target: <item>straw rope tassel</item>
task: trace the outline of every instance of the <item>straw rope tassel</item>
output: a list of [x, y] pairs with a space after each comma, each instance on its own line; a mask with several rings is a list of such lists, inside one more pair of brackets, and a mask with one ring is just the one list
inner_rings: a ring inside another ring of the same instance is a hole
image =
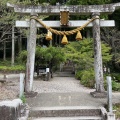
[[69, 43], [68, 42], [66, 35], [64, 35], [62, 39], [61, 43], [65, 45]]
[[52, 40], [52, 34], [48, 29], [48, 32], [46, 36], [46, 40]]
[[82, 35], [81, 35], [80, 31], [78, 31], [76, 36], [76, 40], [81, 40], [82, 39]]

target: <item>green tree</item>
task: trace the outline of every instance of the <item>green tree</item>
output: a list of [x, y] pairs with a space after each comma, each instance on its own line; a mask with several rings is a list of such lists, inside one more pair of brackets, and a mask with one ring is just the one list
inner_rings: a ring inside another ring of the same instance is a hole
[[[93, 68], [94, 59], [93, 46], [93, 40], [91, 39], [83, 39], [85, 40], [75, 42], [71, 42], [63, 48], [64, 53], [65, 51], [66, 58], [72, 60], [75, 65], [76, 63], [77, 69], [83, 69], [85, 70]], [[110, 52], [109, 52], [111, 48], [106, 44], [104, 43], [102, 43], [102, 54], [103, 62], [104, 64], [111, 60], [112, 56], [111, 54], [110, 56]]]
[[[60, 47], [55, 47], [49, 46], [51, 47], [44, 47], [38, 46], [36, 47], [35, 60], [35, 64], [37, 72], [38, 72], [38, 70], [40, 66], [44, 67], [48, 67], [50, 68], [51, 76], [52, 78], [53, 71], [55, 71], [59, 66], [61, 62], [65, 61], [65, 56], [63, 50], [62, 52]], [[22, 51], [19, 55], [18, 60], [22, 62], [26, 63], [27, 55], [27, 51]]]
[[68, 0], [67, 3], [67, 4], [74, 5], [96, 5], [103, 4], [107, 4], [111, 2], [111, 0]]
[[103, 28], [101, 34], [101, 39], [111, 47], [111, 54], [113, 54], [113, 57], [111, 63], [112, 69], [114, 68], [117, 69], [115, 68], [120, 69], [120, 56], [119, 58], [120, 54], [120, 31], [118, 29], [114, 28]]
[[[8, 8], [7, 7], [7, 2], [9, 2], [8, 0], [3, 0], [5, 1], [1, 0], [0, 3], [0, 42], [3, 42], [5, 40], [9, 40], [12, 33], [11, 30], [12, 32], [12, 27], [15, 23], [16, 18], [17, 20], [18, 15], [15, 14], [14, 11]], [[11, 0], [10, 2], [14, 3], [17, 1], [15, 0]]]
[[[76, 68], [75, 75], [77, 79], [80, 79], [81, 83], [87, 87], [94, 87], [95, 82], [94, 71], [94, 56], [93, 43], [93, 39], [83, 39], [82, 41], [72, 42], [71, 42], [63, 48], [64, 53], [65, 51], [66, 59], [72, 60], [75, 65]], [[102, 44], [102, 54], [103, 64], [105, 64], [109, 61], [111, 60], [112, 56], [111, 54], [110, 56], [110, 49], [111, 49], [107, 44], [103, 43]]]
[[52, 75], [53, 71], [57, 69], [59, 67], [60, 63], [65, 61], [65, 56], [63, 50], [62, 52], [60, 47], [53, 47], [51, 46], [47, 48], [45, 59], [48, 61], [49, 69], [50, 67], [51, 76], [52, 78]]

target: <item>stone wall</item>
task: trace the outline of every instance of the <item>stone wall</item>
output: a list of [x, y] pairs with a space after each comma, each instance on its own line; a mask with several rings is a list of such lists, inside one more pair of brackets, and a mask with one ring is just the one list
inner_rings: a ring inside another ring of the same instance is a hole
[[19, 120], [17, 119], [21, 117], [22, 103], [23, 102], [19, 99], [15, 99], [11, 101], [6, 101], [8, 100], [0, 102], [0, 119], [3, 120]]

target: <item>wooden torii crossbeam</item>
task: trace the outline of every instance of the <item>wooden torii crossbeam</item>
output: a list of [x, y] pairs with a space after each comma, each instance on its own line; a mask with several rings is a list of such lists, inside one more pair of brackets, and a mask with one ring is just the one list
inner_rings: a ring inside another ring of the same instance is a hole
[[[15, 5], [8, 3], [7, 2], [7, 6], [14, 10], [17, 13], [24, 14], [28, 14], [32, 16], [43, 15], [60, 15], [60, 11], [69, 11], [70, 15], [92, 15], [92, 17], [96, 17], [99, 18], [100, 14], [110, 14], [114, 12], [115, 10], [120, 8], [120, 2], [118, 3], [113, 4], [95, 5], [74, 5], [68, 6], [64, 5], [60, 6], [59, 5], [53, 6], [49, 5], [43, 6], [42, 5], [36, 6], [29, 6], [19, 5]], [[96, 91], [92, 93], [95, 97], [98, 92], [98, 97], [101, 93], [102, 96], [105, 93], [103, 81], [103, 75], [102, 58], [101, 47], [100, 30], [100, 26], [104, 25], [106, 27], [114, 26], [114, 21], [111, 21], [112, 22], [110, 26], [109, 22], [110, 24], [110, 21], [107, 22], [99, 19], [95, 19], [92, 23], [87, 26], [91, 27], [89, 26], [93, 27], [93, 31], [94, 47], [94, 65], [95, 75], [96, 87]], [[16, 26], [19, 27], [29, 27], [30, 25], [30, 35], [28, 45], [27, 67], [26, 78], [26, 92], [28, 92], [32, 91], [33, 77], [34, 69], [35, 55], [36, 41], [36, 37], [37, 27], [40, 27], [40, 25], [37, 25], [37, 23], [35, 19], [31, 19], [29, 24], [29, 22], [22, 21], [16, 22]], [[77, 23], [72, 22], [69, 23], [71, 27], [74, 26], [74, 28], [76, 23], [78, 27], [81, 26], [80, 23], [75, 22]], [[53, 22], [49, 22], [49, 25], [55, 23], [54, 26], [55, 27], [59, 25], [61, 23], [56, 23], [59, 21], [53, 21]], [[52, 27], [54, 25], [51, 25]], [[102, 23], [103, 22], [103, 25]]]

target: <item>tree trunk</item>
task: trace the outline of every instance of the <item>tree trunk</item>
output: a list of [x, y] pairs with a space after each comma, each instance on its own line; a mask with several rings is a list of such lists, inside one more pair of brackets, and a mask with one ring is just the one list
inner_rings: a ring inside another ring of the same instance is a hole
[[4, 44], [4, 48], [3, 59], [5, 62], [6, 58], [6, 41], [4, 41], [3, 44]]
[[11, 62], [11, 66], [14, 66], [14, 61], [15, 57], [14, 59], [15, 55], [15, 43], [14, 30], [14, 24], [12, 27], [12, 55]]

